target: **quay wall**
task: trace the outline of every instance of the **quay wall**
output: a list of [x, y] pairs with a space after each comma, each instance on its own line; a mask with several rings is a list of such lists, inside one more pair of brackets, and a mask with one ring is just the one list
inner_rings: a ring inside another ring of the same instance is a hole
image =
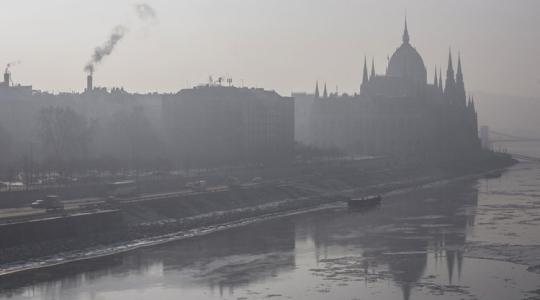
[[11, 247], [28, 243], [37, 243], [47, 241], [84, 237], [90, 238], [103, 232], [123, 229], [125, 224], [122, 219], [122, 213], [118, 210], [106, 210], [89, 213], [81, 213], [77, 214], [44, 218], [21, 222], [4, 224], [0, 225], [0, 248], [4, 248]]

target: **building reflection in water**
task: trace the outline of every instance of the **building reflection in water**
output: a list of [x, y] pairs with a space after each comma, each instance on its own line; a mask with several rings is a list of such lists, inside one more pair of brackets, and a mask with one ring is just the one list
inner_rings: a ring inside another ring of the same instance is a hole
[[474, 211], [478, 203], [478, 191], [474, 181], [469, 182], [458, 182], [442, 187], [386, 198], [380, 208], [364, 213], [351, 212], [345, 215], [329, 211], [310, 218], [298, 226], [297, 230], [309, 232], [315, 246], [315, 261], [339, 255], [352, 249], [357, 249], [357, 254], [367, 259], [364, 264], [386, 265], [397, 285], [401, 286], [404, 299], [410, 299], [412, 289], [424, 274], [429, 258], [434, 258], [434, 264], [446, 259], [448, 284], [452, 285], [461, 275], [463, 260], [463, 250], [468, 233], [474, 225]]

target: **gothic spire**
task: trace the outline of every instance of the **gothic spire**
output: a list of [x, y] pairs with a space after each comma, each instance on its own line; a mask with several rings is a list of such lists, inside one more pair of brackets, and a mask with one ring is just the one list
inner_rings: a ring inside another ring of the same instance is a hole
[[[445, 94], [451, 98], [453, 97], [454, 93], [455, 81], [455, 77], [454, 72], [452, 59], [451, 50], [449, 50], [448, 66], [447, 71], [447, 75], [446, 79], [445, 90], [444, 89]], [[451, 100], [453, 99], [448, 99]]]
[[461, 56], [459, 53], [458, 57], [458, 61], [456, 79], [456, 93], [458, 103], [462, 106], [466, 106], [466, 94], [465, 87], [462, 70], [461, 60]]
[[458, 62], [456, 78], [456, 81], [459, 85], [459, 83], [463, 83], [463, 76], [461, 62], [461, 56], [462, 55], [458, 54]]
[[328, 98], [327, 86], [325, 82], [324, 87], [323, 94], [323, 98]]
[[363, 78], [362, 85], [364, 85], [369, 81], [367, 65], [367, 61], [366, 57], [364, 57], [364, 61]]
[[452, 57], [451, 50], [449, 50], [448, 66], [447, 71], [447, 81], [450, 80], [451, 80], [453, 83], [455, 79], [454, 77], [454, 73]]
[[316, 99], [320, 98], [319, 90], [318, 81], [316, 82], [315, 93], [315, 97]]
[[375, 78], [376, 74], [375, 71], [374, 58], [372, 58], [371, 74], [369, 79], [371, 80]]
[[410, 40], [408, 30], [407, 22], [407, 18], [405, 17], [404, 31], [403, 36], [403, 42], [404, 44], [408, 44]]

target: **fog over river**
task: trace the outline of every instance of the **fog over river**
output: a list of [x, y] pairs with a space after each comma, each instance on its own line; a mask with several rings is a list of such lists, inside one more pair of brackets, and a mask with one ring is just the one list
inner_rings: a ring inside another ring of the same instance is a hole
[[[0, 291], [0, 299], [188, 299], [487, 299], [540, 299], [540, 235], [537, 229], [540, 224], [540, 164], [524, 162], [514, 166], [497, 179], [467, 179], [404, 194], [385, 197], [381, 206], [370, 211], [352, 212], [343, 204], [336, 204], [326, 209], [263, 221], [203, 236], [142, 249], [90, 262], [77, 263], [60, 271], [35, 271], [32, 281], [20, 282], [18, 288]], [[530, 155], [535, 151], [523, 149]], [[40, 272], [46, 280], [40, 280]]]

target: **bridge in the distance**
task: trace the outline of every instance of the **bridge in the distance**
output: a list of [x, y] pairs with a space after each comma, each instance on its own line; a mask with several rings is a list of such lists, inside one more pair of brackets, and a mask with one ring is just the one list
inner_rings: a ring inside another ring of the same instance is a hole
[[[503, 143], [509, 143], [532, 142], [538, 142], [540, 145], [540, 138], [534, 137], [528, 137], [518, 136], [496, 131], [490, 129], [485, 125], [483, 129], [483, 134], [481, 133], [482, 138], [484, 147], [492, 149], [494, 144]], [[507, 153], [517, 159], [529, 161], [540, 162], [540, 157], [538, 157], [512, 152]]]
[[540, 142], [540, 138], [532, 137], [525, 137], [517, 136], [500, 132], [489, 129], [489, 140], [491, 143], [504, 142]]

